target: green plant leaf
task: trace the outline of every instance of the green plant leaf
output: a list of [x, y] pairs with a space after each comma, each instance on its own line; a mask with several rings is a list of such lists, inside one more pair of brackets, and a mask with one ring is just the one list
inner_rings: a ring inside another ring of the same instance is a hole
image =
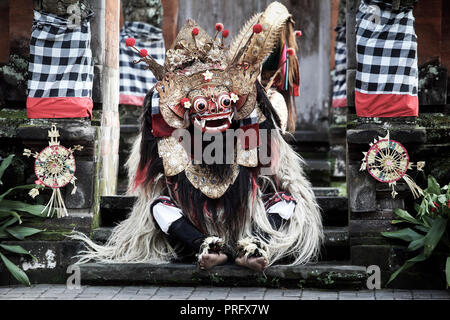
[[428, 233], [429, 229], [429, 228], [422, 226], [414, 226], [413, 228], [423, 232], [426, 233]]
[[446, 201], [447, 203], [447, 198], [445, 194], [440, 194], [442, 195], [438, 195], [437, 199], [439, 203], [447, 205], [445, 204], [447, 204]]
[[407, 221], [414, 224], [421, 224], [421, 222], [420, 221], [416, 219], [412, 216], [406, 211], [402, 209], [396, 208], [395, 210], [394, 208], [394, 213], [398, 216]]
[[445, 231], [447, 225], [448, 219], [443, 218], [439, 216], [434, 219], [430, 229], [424, 239], [424, 252], [425, 256], [429, 257], [441, 239]]
[[46, 206], [40, 205], [36, 205], [28, 204], [24, 202], [13, 200], [2, 200], [1, 204], [3, 208], [7, 208], [11, 210], [26, 212], [35, 216], [43, 217], [47, 217], [48, 210], [45, 210], [45, 211], [41, 213], [45, 207]]
[[4, 202], [2, 200], [10, 193], [15, 190], [24, 189], [42, 188], [42, 186], [34, 184], [29, 184], [31, 185], [26, 185], [18, 186], [11, 188], [1, 195], [0, 196], [0, 202]]
[[425, 227], [431, 228], [432, 225], [434, 220], [433, 219], [432, 217], [425, 215], [422, 217], [424, 222]]
[[20, 215], [16, 212], [11, 210], [7, 210], [0, 208], [0, 218], [9, 217], [7, 216], [12, 216], [17, 218], [19, 222], [19, 224], [23, 222], [22, 221]]
[[31, 253], [20, 246], [16, 245], [8, 245], [0, 244], [0, 247], [8, 251], [19, 254], [27, 255], [31, 256], [35, 261], [36, 259]]
[[392, 220], [391, 223], [394, 224], [406, 223], [408, 221], [402, 220]]
[[412, 229], [410, 228], [405, 228], [396, 231], [388, 232], [381, 232], [382, 235], [386, 237], [400, 239], [409, 242], [419, 239], [419, 238], [424, 237]]
[[0, 225], [0, 230], [4, 230], [5, 229], [11, 225], [18, 221], [17, 217], [12, 217], [11, 219], [7, 220]]
[[419, 212], [420, 208], [420, 205], [418, 203], [414, 203], [414, 208], [416, 212]]
[[4, 159], [0, 165], [0, 185], [2, 185], [1, 181], [2, 175], [3, 177], [4, 172], [6, 169], [11, 163], [14, 156], [14, 154], [10, 154], [6, 159]]
[[6, 267], [15, 279], [16, 279], [21, 283], [25, 285], [30, 286], [30, 282], [28, 277], [25, 272], [16, 265], [13, 263], [8, 259], [1, 253], [0, 252], [0, 257]]
[[409, 251], [414, 251], [419, 249], [423, 247], [424, 245], [424, 241], [425, 237], [424, 237], [411, 241], [407, 249]]
[[427, 181], [428, 179], [428, 186], [426, 190], [428, 193], [433, 194], [441, 194], [441, 189], [439, 184], [436, 179], [433, 176], [429, 175]]
[[4, 230], [16, 238], [20, 240], [22, 240], [26, 237], [42, 232], [43, 231], [35, 228], [34, 228], [18, 226], [14, 226], [6, 229]]
[[448, 258], [447, 256], [446, 265], [446, 269], [445, 269], [447, 285], [446, 284], [447, 290], [450, 286], [450, 255]]
[[392, 274], [389, 280], [386, 285], [387, 286], [392, 281], [403, 271], [408, 269], [418, 262], [420, 262], [426, 260], [427, 258], [423, 253], [419, 254], [419, 255], [408, 260], [398, 269]]

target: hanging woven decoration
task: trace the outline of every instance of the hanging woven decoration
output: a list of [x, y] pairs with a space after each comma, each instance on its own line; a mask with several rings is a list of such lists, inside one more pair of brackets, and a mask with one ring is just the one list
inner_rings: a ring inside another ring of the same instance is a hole
[[[68, 216], [68, 213], [60, 189], [70, 183], [73, 185], [72, 195], [76, 192], [77, 188], [75, 184], [76, 179], [75, 174], [76, 167], [75, 158], [73, 152], [82, 150], [83, 146], [76, 145], [68, 149], [60, 144], [59, 138], [60, 134], [56, 127], [56, 124], [52, 124], [51, 130], [48, 131], [49, 142], [49, 146], [38, 152], [33, 153], [28, 149], [24, 149], [24, 155], [28, 157], [32, 155], [36, 159], [34, 167], [37, 179], [35, 184], [54, 189], [49, 201], [41, 213], [48, 209], [48, 215], [50, 215], [54, 208], [57, 212], [57, 218]], [[28, 194], [34, 198], [39, 194], [39, 188], [34, 188]]]
[[379, 137], [369, 144], [370, 148], [367, 152], [363, 152], [364, 156], [360, 169], [360, 171], [367, 170], [372, 177], [378, 181], [384, 183], [388, 183], [391, 188], [392, 186], [392, 197], [394, 198], [398, 194], [395, 190], [396, 182], [403, 179], [409, 187], [415, 199], [420, 195], [424, 195], [422, 189], [406, 174], [407, 170], [410, 170], [414, 167], [421, 172], [426, 162], [418, 162], [415, 166], [410, 160], [409, 155], [405, 147], [397, 141], [390, 139], [390, 135], [388, 130], [386, 137]]

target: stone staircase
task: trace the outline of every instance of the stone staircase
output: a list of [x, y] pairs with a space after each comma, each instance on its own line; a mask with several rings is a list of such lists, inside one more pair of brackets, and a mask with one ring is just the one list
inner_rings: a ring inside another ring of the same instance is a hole
[[[218, 266], [208, 271], [202, 271], [194, 264], [186, 264], [176, 263], [164, 265], [140, 264], [111, 264], [89, 263], [81, 266], [81, 275], [83, 283], [90, 284], [150, 284], [189, 285], [256, 286], [309, 287], [329, 288], [333, 287], [346, 288], [359, 288], [365, 286], [366, 272], [366, 267], [349, 265], [350, 255], [348, 224], [347, 199], [338, 195], [338, 189], [323, 187], [315, 187], [314, 191], [323, 213], [323, 220], [325, 231], [325, 242], [318, 263], [292, 267], [277, 265], [268, 268], [264, 274], [256, 274], [246, 269], [233, 265]], [[127, 196], [108, 196], [101, 199], [100, 222], [99, 227], [93, 230], [92, 239], [99, 243], [104, 243], [110, 235], [114, 225], [126, 218], [136, 198]]]

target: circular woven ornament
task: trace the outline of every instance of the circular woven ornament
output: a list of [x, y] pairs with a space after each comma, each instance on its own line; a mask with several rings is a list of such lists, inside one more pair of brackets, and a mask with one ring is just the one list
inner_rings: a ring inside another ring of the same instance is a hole
[[405, 147], [400, 143], [394, 140], [386, 139], [382, 139], [373, 144], [367, 152], [366, 157], [367, 170], [372, 177], [381, 182], [386, 183], [392, 183], [402, 179], [405, 175], [409, 167], [409, 156]]
[[74, 155], [70, 150], [60, 145], [52, 145], [45, 148], [40, 152], [35, 161], [35, 173], [38, 179], [46, 186], [54, 189], [57, 188], [62, 188], [72, 181], [74, 176], [76, 167]]

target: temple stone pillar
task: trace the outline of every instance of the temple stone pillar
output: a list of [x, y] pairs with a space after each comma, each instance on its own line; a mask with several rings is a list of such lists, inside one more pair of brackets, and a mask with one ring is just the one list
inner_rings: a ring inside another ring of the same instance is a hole
[[94, 59], [94, 102], [101, 103], [102, 108], [101, 117], [100, 150], [101, 159], [100, 190], [100, 195], [113, 195], [116, 193], [117, 177], [119, 162], [118, 152], [119, 148], [120, 128], [119, 113], [118, 109], [119, 101], [119, 87], [120, 83], [119, 62], [119, 46], [120, 4], [120, 0], [96, 0], [92, 2], [93, 8], [96, 13], [96, 17], [92, 24], [92, 47]]

